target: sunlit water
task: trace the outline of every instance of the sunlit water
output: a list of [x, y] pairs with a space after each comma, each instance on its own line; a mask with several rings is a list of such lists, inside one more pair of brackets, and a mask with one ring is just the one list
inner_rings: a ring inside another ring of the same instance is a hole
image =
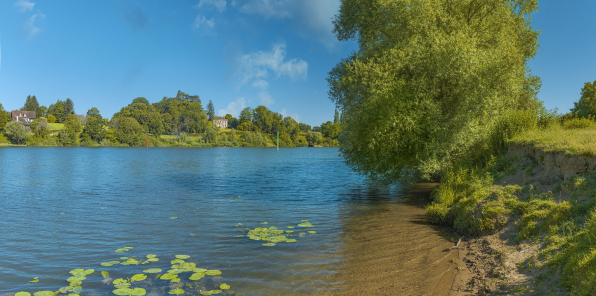
[[[113, 295], [114, 286], [102, 283], [101, 271], [108, 271], [113, 279], [130, 277], [149, 268], [160, 268], [166, 272], [177, 254], [190, 255], [186, 262], [195, 262], [199, 268], [221, 270], [220, 276], [207, 276], [197, 283], [187, 279], [192, 273], [179, 274], [182, 281], [178, 284], [158, 279], [149, 273], [149, 279], [131, 286], [145, 288], [150, 295], [165, 295], [171, 288], [182, 286], [187, 295], [197, 295], [199, 290], [215, 290], [224, 282], [232, 287], [219, 295], [278, 295], [293, 294], [306, 295], [328, 291], [338, 282], [329, 282], [346, 260], [346, 245], [350, 244], [348, 222], [360, 221], [369, 209], [397, 202], [404, 193], [397, 187], [376, 187], [346, 167], [336, 148], [259, 149], [255, 148], [0, 148], [0, 293], [33, 292], [44, 290], [55, 291], [68, 284], [69, 271], [77, 268], [96, 269], [82, 284], [82, 295]], [[263, 226], [262, 222], [284, 229], [288, 226], [296, 226], [296, 231], [313, 230], [317, 233], [299, 237], [295, 243], [279, 243], [274, 247], [263, 246], [263, 242], [235, 236], [245, 234], [239, 231]], [[118, 259], [123, 256], [143, 258], [148, 254], [156, 254], [160, 261], [142, 265], [118, 265], [103, 267], [100, 263]], [[303, 220], [307, 220], [315, 226], [304, 230], [297, 226]], [[115, 253], [116, 248], [133, 247], [129, 252]], [[40, 282], [27, 283], [37, 276]]]

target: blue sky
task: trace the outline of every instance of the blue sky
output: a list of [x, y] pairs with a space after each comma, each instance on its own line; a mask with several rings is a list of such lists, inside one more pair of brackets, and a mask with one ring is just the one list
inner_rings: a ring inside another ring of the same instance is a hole
[[[40, 104], [48, 106], [58, 100], [73, 99], [76, 113], [83, 114], [91, 107], [97, 107], [103, 115], [109, 117], [137, 97], [142, 96], [153, 102], [175, 95], [178, 90], [194, 95], [198, 94], [205, 106], [211, 99], [219, 116], [230, 113], [236, 116], [243, 107], [262, 105], [313, 126], [333, 118], [334, 106], [327, 96], [326, 74], [338, 61], [357, 48], [355, 42], [338, 42], [332, 32], [331, 18], [338, 12], [339, 0], [240, 0], [146, 1], [10, 0], [0, 2], [0, 101], [6, 110], [19, 109], [28, 95], [36, 95]], [[539, 38], [540, 48], [535, 59], [529, 62], [532, 73], [541, 77], [543, 84], [539, 96], [549, 110], [558, 106], [560, 112], [567, 112], [578, 98], [583, 83], [596, 80], [596, 40], [593, 36], [596, 26], [592, 15], [596, 8], [596, 0], [578, 0], [567, 3], [540, 0], [540, 10], [533, 15], [532, 26], [542, 32]]]

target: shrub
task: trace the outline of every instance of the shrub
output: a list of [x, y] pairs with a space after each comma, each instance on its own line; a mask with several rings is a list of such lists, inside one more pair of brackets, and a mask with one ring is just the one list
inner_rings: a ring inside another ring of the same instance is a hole
[[589, 118], [574, 118], [570, 120], [568, 120], [563, 123], [563, 127], [566, 129], [585, 129], [593, 127], [594, 123], [594, 122], [591, 117]]

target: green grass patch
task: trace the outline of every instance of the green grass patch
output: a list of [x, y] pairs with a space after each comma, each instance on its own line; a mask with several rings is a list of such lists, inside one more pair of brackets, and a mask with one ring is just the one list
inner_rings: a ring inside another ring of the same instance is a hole
[[64, 124], [62, 123], [48, 123], [48, 126], [50, 130], [60, 130], [64, 129]]
[[552, 126], [547, 129], [528, 131], [513, 137], [508, 142], [515, 145], [532, 145], [537, 148], [539, 148], [546, 152], [552, 151], [557, 152], [563, 152], [568, 155], [587, 156], [596, 157], [596, 129], [593, 124], [587, 128], [583, 128], [567, 129], [562, 126], [557, 124]]

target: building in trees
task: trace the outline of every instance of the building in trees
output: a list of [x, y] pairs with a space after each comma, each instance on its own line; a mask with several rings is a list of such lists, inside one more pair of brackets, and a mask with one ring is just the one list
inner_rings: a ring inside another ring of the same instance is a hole
[[224, 129], [228, 127], [228, 119], [222, 117], [216, 116], [214, 117], [213, 118], [213, 127], [215, 127], [224, 128]]
[[14, 122], [20, 122], [25, 126], [30, 126], [30, 122], [31, 122], [37, 118], [36, 115], [35, 111], [21, 111], [13, 110], [11, 113], [11, 121]]

